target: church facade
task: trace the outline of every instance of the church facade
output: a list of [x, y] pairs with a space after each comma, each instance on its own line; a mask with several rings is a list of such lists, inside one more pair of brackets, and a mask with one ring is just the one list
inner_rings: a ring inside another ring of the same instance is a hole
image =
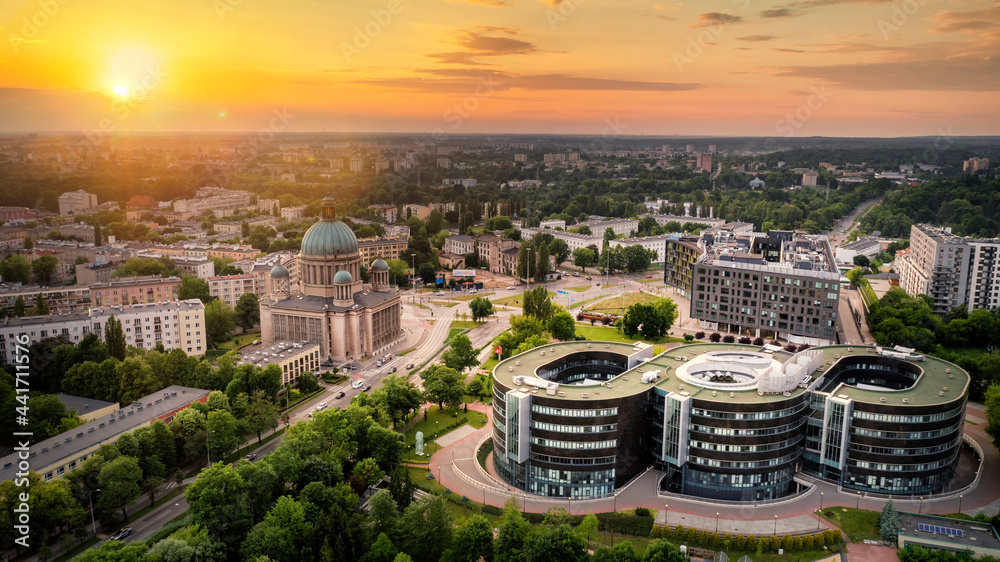
[[361, 258], [356, 237], [349, 227], [335, 218], [335, 202], [329, 197], [323, 200], [322, 219], [307, 230], [302, 240], [299, 258], [299, 276], [301, 292], [290, 294], [288, 272], [280, 265], [271, 270], [269, 292], [261, 301], [260, 309], [262, 340], [265, 346], [280, 340], [305, 341], [319, 343], [322, 360], [351, 361], [378, 354], [402, 336], [400, 295], [389, 285], [389, 267], [383, 259], [376, 259], [369, 267], [370, 285], [361, 281]]

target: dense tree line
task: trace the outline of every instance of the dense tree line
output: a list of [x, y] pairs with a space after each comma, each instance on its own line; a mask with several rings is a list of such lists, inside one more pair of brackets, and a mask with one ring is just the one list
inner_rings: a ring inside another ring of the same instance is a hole
[[983, 237], [996, 237], [1000, 232], [1000, 179], [985, 179], [979, 176], [969, 176], [962, 179], [935, 181], [914, 185], [903, 185], [898, 188], [888, 190], [881, 204], [861, 218], [861, 228], [866, 232], [877, 230], [887, 237], [908, 237], [911, 224], [927, 223], [950, 227], [956, 235]]

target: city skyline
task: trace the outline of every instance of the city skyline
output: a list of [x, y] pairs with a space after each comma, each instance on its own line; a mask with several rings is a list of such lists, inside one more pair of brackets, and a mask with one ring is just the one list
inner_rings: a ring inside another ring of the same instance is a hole
[[179, 5], [105, 0], [86, 5], [54, 0], [47, 2], [9, 1], [0, 12], [0, 29], [7, 44], [0, 52], [0, 131], [129, 132], [377, 132], [474, 134], [695, 135], [803, 138], [814, 136], [884, 137], [997, 134], [1000, 114], [992, 102], [1000, 83], [996, 60], [1000, 3], [983, 1], [902, 3], [878, 0], [661, 3], [566, 0], [461, 0], [420, 4], [404, 0], [326, 6], [310, 2], [270, 6], [237, 0], [217, 0]]

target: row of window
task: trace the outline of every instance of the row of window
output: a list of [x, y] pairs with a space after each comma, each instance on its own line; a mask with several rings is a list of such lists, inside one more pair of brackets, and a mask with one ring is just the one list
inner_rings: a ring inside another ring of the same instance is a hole
[[891, 439], [922, 439], [939, 437], [951, 434], [961, 429], [961, 425], [956, 425], [936, 430], [920, 432], [901, 432], [883, 431], [865, 428], [852, 427], [853, 434], [861, 436]]
[[703, 409], [704, 408], [693, 408], [693, 416], [708, 417], [706, 418], [733, 420], [761, 420], [778, 418], [790, 416], [800, 412], [806, 408], [807, 404], [804, 402], [785, 409], [756, 412], [726, 412]]
[[611, 440], [591, 442], [576, 442], [556, 440], [534, 437], [530, 438], [532, 444], [546, 447], [581, 450], [586, 449], [602, 449], [615, 448], [617, 445], [617, 440]]
[[610, 464], [615, 462], [615, 457], [585, 457], [581, 458], [569, 457], [559, 457], [535, 453], [531, 453], [531, 459], [535, 461], [544, 462], [552, 464], [580, 465]]
[[531, 421], [531, 427], [537, 429], [565, 433], [594, 433], [611, 432], [617, 430], [617, 424], [589, 426], [581, 426], [554, 424], [537, 421]]
[[748, 461], [744, 462], [732, 461], [727, 461], [709, 458], [699, 457], [693, 455], [689, 456], [689, 461], [697, 465], [736, 469], [756, 469], [785, 464], [792, 461], [799, 456], [799, 452], [797, 451], [787, 455], [776, 458], [757, 461]]
[[947, 412], [931, 414], [917, 415], [898, 415], [869, 412], [855, 410], [853, 417], [857, 419], [897, 423], [923, 423], [934, 422], [949, 419], [961, 414], [965, 409], [964, 404], [963, 406]]
[[853, 443], [849, 446], [852, 451], [865, 452], [869, 453], [902, 456], [911, 456], [932, 454], [947, 450], [954, 447], [956, 443], [950, 442], [946, 442], [936, 446], [920, 448], [896, 448], [878, 447]]
[[880, 463], [850, 459], [848, 460], [848, 464], [858, 468], [883, 471], [904, 472], [920, 472], [932, 470], [950, 465], [954, 460], [954, 458], [947, 458], [935, 462], [915, 464], [896, 464]]
[[531, 408], [532, 412], [536, 413], [569, 417], [587, 417], [610, 416], [618, 414], [618, 408], [582, 410], [578, 409], [569, 409], [555, 408], [537, 405], [532, 404]]
[[762, 436], [783, 433], [793, 430], [801, 426], [805, 423], [806, 419], [800, 419], [780, 426], [751, 429], [743, 429], [723, 427], [717, 427], [700, 425], [696, 424], [691, 426], [691, 431], [695, 432], [719, 435], [744, 437], [755, 436]]

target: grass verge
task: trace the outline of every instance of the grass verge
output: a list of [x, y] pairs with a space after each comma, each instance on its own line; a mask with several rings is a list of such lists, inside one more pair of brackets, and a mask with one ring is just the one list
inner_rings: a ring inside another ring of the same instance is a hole
[[861, 510], [847, 507], [836, 506], [823, 509], [821, 516], [826, 520], [840, 528], [852, 542], [859, 542], [867, 539], [876, 540], [880, 539], [878, 520], [880, 513], [876, 511]]
[[[404, 434], [404, 439], [408, 450], [403, 454], [403, 460], [407, 462], [426, 462], [429, 456], [441, 448], [435, 443], [436, 439], [466, 424], [479, 428], [483, 426], [483, 416], [480, 412], [472, 411], [465, 412], [460, 409], [447, 409], [441, 410], [434, 406], [430, 406], [427, 411], [426, 420], [422, 420], [408, 429]], [[424, 432], [424, 456], [417, 456], [414, 449], [417, 432]]]
[[679, 338], [666, 336], [651, 340], [643, 339], [638, 333], [633, 337], [628, 337], [618, 331], [617, 328], [610, 327], [590, 326], [583, 326], [577, 323], [576, 328], [577, 335], [585, 337], [589, 340], [622, 342], [625, 343], [632, 343], [636, 341], [641, 341], [653, 344], [664, 344], [674, 342], [685, 343], [684, 338]]

